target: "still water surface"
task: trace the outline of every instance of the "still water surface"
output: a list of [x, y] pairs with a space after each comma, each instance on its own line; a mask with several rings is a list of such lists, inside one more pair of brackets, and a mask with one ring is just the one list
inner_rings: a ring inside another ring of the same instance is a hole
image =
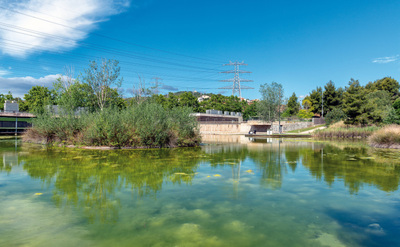
[[0, 152], [3, 162], [0, 168], [0, 246], [337, 246], [400, 246], [400, 197], [399, 190], [400, 168], [400, 154], [396, 151], [374, 150], [359, 144], [325, 143], [302, 141], [256, 140], [232, 140], [225, 143], [208, 139], [207, 144], [199, 148], [160, 150], [124, 150], [102, 151], [66, 149], [46, 149], [13, 141], [0, 141]]

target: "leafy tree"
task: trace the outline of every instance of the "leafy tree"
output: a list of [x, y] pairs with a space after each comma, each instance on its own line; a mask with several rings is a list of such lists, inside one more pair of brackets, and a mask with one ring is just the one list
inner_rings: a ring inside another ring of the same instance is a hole
[[382, 123], [388, 114], [392, 106], [391, 103], [391, 98], [390, 93], [386, 91], [385, 91], [380, 90], [369, 93], [366, 97], [366, 102], [363, 107], [364, 107], [364, 111], [367, 117], [369, 122], [376, 123]]
[[330, 125], [331, 124], [344, 120], [347, 118], [346, 114], [344, 113], [342, 109], [338, 108], [334, 108], [334, 109], [328, 112], [325, 118], [326, 124]]
[[321, 114], [322, 106], [321, 107], [322, 101], [322, 88], [320, 87], [318, 87], [310, 93], [309, 97], [305, 97], [311, 102], [311, 111], [316, 114]]
[[120, 68], [118, 65], [119, 62], [115, 60], [109, 60], [103, 59], [99, 62], [93, 61], [89, 64], [89, 68], [85, 70], [85, 74], [82, 79], [87, 83], [95, 94], [98, 106], [102, 111], [106, 106], [109, 101], [110, 93], [112, 93], [112, 90], [108, 90], [113, 86], [120, 87], [122, 83], [123, 79], [118, 79], [120, 72]]
[[371, 82], [368, 83], [365, 88], [370, 92], [381, 90], [382, 91], [387, 91], [390, 95], [392, 102], [393, 102], [400, 96], [399, 87], [400, 89], [400, 84], [394, 79], [390, 77], [384, 77], [384, 78]]
[[166, 103], [167, 108], [171, 109], [176, 107], [179, 106], [179, 100], [177, 96], [175, 96], [171, 91], [168, 95]]
[[363, 106], [365, 102], [365, 89], [360, 85], [358, 80], [350, 79], [349, 85], [343, 95], [343, 110], [347, 117], [345, 124], [361, 124], [365, 125], [368, 121], [366, 116], [364, 113], [364, 108]]
[[266, 83], [260, 86], [260, 91], [262, 99], [257, 106], [257, 111], [258, 109], [259, 114], [264, 120], [272, 122], [276, 120], [280, 116], [281, 112], [281, 106], [283, 103], [284, 91], [282, 85], [273, 81], [271, 84]]
[[307, 118], [311, 118], [315, 115], [309, 110], [304, 109], [300, 109], [298, 114], [296, 115], [300, 118], [306, 119]]
[[325, 85], [324, 89], [325, 89], [323, 93], [324, 101], [324, 114], [326, 114], [336, 108], [341, 107], [342, 100], [340, 91], [336, 90], [334, 83], [331, 81], [330, 81]]
[[0, 94], [0, 110], [4, 110], [4, 104], [6, 100], [14, 100], [14, 99], [11, 92], [9, 90], [8, 94]]
[[389, 111], [385, 119], [384, 118], [384, 123], [389, 124], [400, 124], [400, 98], [399, 98], [397, 99], [396, 99]]
[[254, 117], [258, 115], [257, 106], [258, 102], [257, 101], [253, 101], [252, 103], [244, 105], [244, 110], [242, 111], [243, 113], [243, 118], [244, 120], [248, 120], [250, 117]]
[[55, 99], [54, 95], [47, 87], [41, 86], [33, 86], [28, 92], [28, 93], [24, 95], [24, 98], [28, 107], [28, 111], [32, 112], [33, 113], [40, 114], [44, 112], [46, 104], [47, 105], [51, 105], [54, 103]]
[[181, 106], [185, 106], [190, 107], [196, 112], [198, 111], [199, 103], [196, 97], [190, 92], [186, 92], [182, 94], [181, 94], [179, 98], [179, 105]]
[[292, 116], [297, 115], [298, 111], [299, 113], [300, 104], [298, 103], [298, 99], [295, 93], [293, 93], [291, 97], [289, 99], [287, 106], [287, 108], [289, 116]]
[[310, 100], [310, 98], [311, 97], [307, 96], [303, 99], [302, 104], [303, 108], [306, 110], [312, 111], [312, 104]]

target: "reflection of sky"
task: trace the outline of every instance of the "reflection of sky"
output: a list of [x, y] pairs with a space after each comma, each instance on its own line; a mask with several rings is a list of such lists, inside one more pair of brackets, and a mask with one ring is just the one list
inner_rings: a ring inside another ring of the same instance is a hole
[[[13, 166], [10, 173], [0, 172], [0, 227], [0, 246], [18, 245], [60, 245], [60, 243], [103, 246], [108, 246], [112, 244], [129, 246], [152, 245], [184, 245], [190, 242], [192, 246], [254, 246], [329, 245], [328, 241], [333, 241], [339, 246], [365, 246], [383, 243], [390, 247], [400, 243], [395, 232], [399, 208], [395, 206], [400, 202], [398, 191], [388, 193], [360, 179], [361, 187], [357, 193], [350, 194], [347, 185], [338, 168], [334, 183], [328, 185], [323, 179], [316, 177], [305, 163], [312, 158], [320, 162], [316, 168], [323, 170], [329, 167], [331, 157], [326, 148], [315, 147], [312, 143], [300, 144], [301, 148], [313, 151], [300, 156], [300, 149], [296, 147], [296, 143], [278, 143], [278, 145], [246, 148], [242, 145], [206, 145], [197, 154], [202, 158], [187, 183], [171, 182], [170, 177], [188, 176], [169, 174], [163, 177], [162, 185], [158, 191], [143, 197], [135, 197], [131, 185], [112, 187], [112, 183], [103, 183], [114, 195], [108, 198], [107, 205], [113, 205], [117, 215], [109, 221], [89, 221], [86, 213], [90, 206], [72, 202], [57, 207], [54, 202], [57, 191], [54, 186], [59, 182], [55, 176], [50, 182], [32, 178], [27, 174], [25, 165]], [[92, 204], [93, 209], [90, 213], [104, 214], [109, 211]], [[63, 177], [64, 181], [79, 179], [79, 172], [70, 177]], [[373, 228], [378, 223], [385, 235], [384, 239], [378, 235], [382, 232]], [[167, 161], [187, 158], [173, 155]], [[68, 198], [68, 182], [63, 192]], [[99, 186], [100, 180], [92, 180], [94, 186]], [[81, 188], [88, 189], [87, 184], [82, 184]], [[37, 158], [47, 159], [46, 154]], [[110, 156], [114, 152], [104, 152]], [[102, 170], [98, 168], [94, 173]], [[154, 172], [166, 172], [162, 170]], [[287, 238], [289, 232], [291, 237]]]

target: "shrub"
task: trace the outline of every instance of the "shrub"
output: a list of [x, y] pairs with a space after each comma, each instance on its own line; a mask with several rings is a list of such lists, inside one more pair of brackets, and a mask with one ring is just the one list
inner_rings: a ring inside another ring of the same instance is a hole
[[387, 147], [385, 148], [392, 147], [399, 148], [400, 146], [400, 126], [398, 125], [388, 125], [377, 131], [367, 139], [372, 146], [381, 147]]
[[347, 117], [345, 113], [339, 108], [334, 108], [333, 110], [328, 113], [325, 117], [325, 121], [327, 125], [331, 125], [332, 124], [346, 119]]
[[200, 141], [196, 119], [190, 113], [192, 112], [191, 108], [185, 107], [179, 107], [171, 109], [165, 109], [161, 105], [154, 103], [142, 103], [125, 109], [111, 108], [105, 108], [101, 111], [96, 112], [79, 116], [69, 115], [68, 114], [57, 116], [47, 113], [39, 116], [34, 120], [32, 129], [28, 130], [25, 136], [25, 140], [50, 143], [55, 142], [64, 142], [70, 144], [101, 146], [130, 147], [160, 147], [193, 146], [198, 145]]

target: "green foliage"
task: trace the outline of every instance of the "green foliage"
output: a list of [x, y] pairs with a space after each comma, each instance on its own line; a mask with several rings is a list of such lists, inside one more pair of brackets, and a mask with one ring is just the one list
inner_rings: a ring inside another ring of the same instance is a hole
[[311, 111], [315, 114], [321, 114], [322, 110], [322, 89], [321, 87], [317, 87], [316, 89], [312, 91], [308, 97], [305, 98], [311, 102]]
[[389, 111], [386, 117], [383, 122], [385, 124], [399, 124], [400, 126], [400, 113], [399, 115], [396, 109], [392, 107]]
[[300, 118], [305, 119], [311, 118], [315, 115], [309, 110], [303, 109], [300, 109], [298, 114], [296, 115]]
[[399, 93], [400, 84], [394, 79], [389, 77], [384, 77], [384, 78], [371, 82], [368, 83], [365, 88], [370, 92], [377, 91], [379, 90], [388, 92], [393, 103], [400, 95], [400, 91]]
[[198, 111], [199, 103], [196, 97], [190, 92], [183, 92], [179, 97], [179, 106], [185, 107], [189, 107], [193, 108], [196, 113]]
[[368, 123], [367, 117], [364, 113], [364, 107], [366, 92], [364, 88], [360, 85], [358, 80], [350, 79], [349, 85], [343, 95], [343, 110], [347, 117], [345, 124], [362, 124], [364, 125]]
[[0, 110], [4, 110], [4, 104], [6, 100], [14, 100], [14, 97], [13, 97], [11, 92], [9, 90], [8, 94], [0, 94]]
[[242, 106], [244, 107], [243, 114], [243, 119], [246, 120], [250, 119], [252, 117], [256, 117], [258, 113], [257, 110], [257, 108], [258, 102], [256, 101], [253, 102], [247, 105], [247, 103]]
[[122, 83], [123, 79], [119, 78], [120, 72], [119, 62], [115, 60], [109, 60], [103, 59], [99, 62], [91, 61], [88, 69], [85, 69], [85, 74], [83, 77], [84, 82], [89, 86], [96, 97], [96, 101], [101, 111], [106, 107], [110, 106], [110, 96], [113, 92], [112, 86], [120, 87]]
[[54, 92], [52, 93], [47, 87], [41, 86], [33, 86], [28, 92], [28, 93], [24, 95], [24, 98], [28, 107], [28, 111], [37, 114], [43, 114], [45, 110], [45, 106], [47, 105], [51, 105], [55, 102], [55, 97]]
[[258, 109], [259, 114], [264, 120], [273, 122], [278, 118], [280, 114], [281, 106], [283, 103], [284, 91], [282, 85], [273, 81], [271, 84], [266, 83], [263, 85], [261, 85], [259, 90], [261, 94], [262, 99], [257, 106], [257, 111]]
[[300, 106], [299, 102], [298, 104], [298, 99], [295, 93], [293, 93], [291, 97], [289, 99], [287, 104], [287, 108], [289, 116], [293, 116], [298, 114]]
[[372, 123], [377, 124], [384, 122], [383, 121], [387, 116], [391, 108], [391, 99], [390, 95], [387, 91], [383, 91], [380, 90], [369, 93], [366, 97], [366, 101], [363, 107], [368, 120], [368, 123]]
[[338, 108], [334, 108], [333, 110], [329, 111], [327, 115], [325, 116], [325, 120], [327, 125], [331, 125], [332, 124], [346, 119], [347, 117], [345, 113], [344, 113], [342, 109]]
[[342, 101], [342, 93], [343, 93], [341, 88], [337, 90], [335, 87], [334, 82], [330, 81], [325, 85], [324, 89], [325, 89], [323, 93], [324, 101], [324, 115], [326, 115], [331, 111], [336, 108], [341, 107]]
[[72, 114], [63, 114], [56, 116], [46, 113], [41, 114], [34, 120], [32, 129], [28, 131], [26, 138], [34, 140], [42, 139], [46, 142], [63, 142], [72, 144], [102, 146], [131, 147], [163, 147], [186, 146], [194, 146], [199, 144], [199, 136], [197, 130], [197, 120], [191, 115], [192, 109], [188, 107], [178, 107], [171, 110], [165, 108], [158, 104], [149, 102], [136, 105], [121, 110], [117, 108], [106, 108], [97, 112], [87, 114], [77, 117]]

